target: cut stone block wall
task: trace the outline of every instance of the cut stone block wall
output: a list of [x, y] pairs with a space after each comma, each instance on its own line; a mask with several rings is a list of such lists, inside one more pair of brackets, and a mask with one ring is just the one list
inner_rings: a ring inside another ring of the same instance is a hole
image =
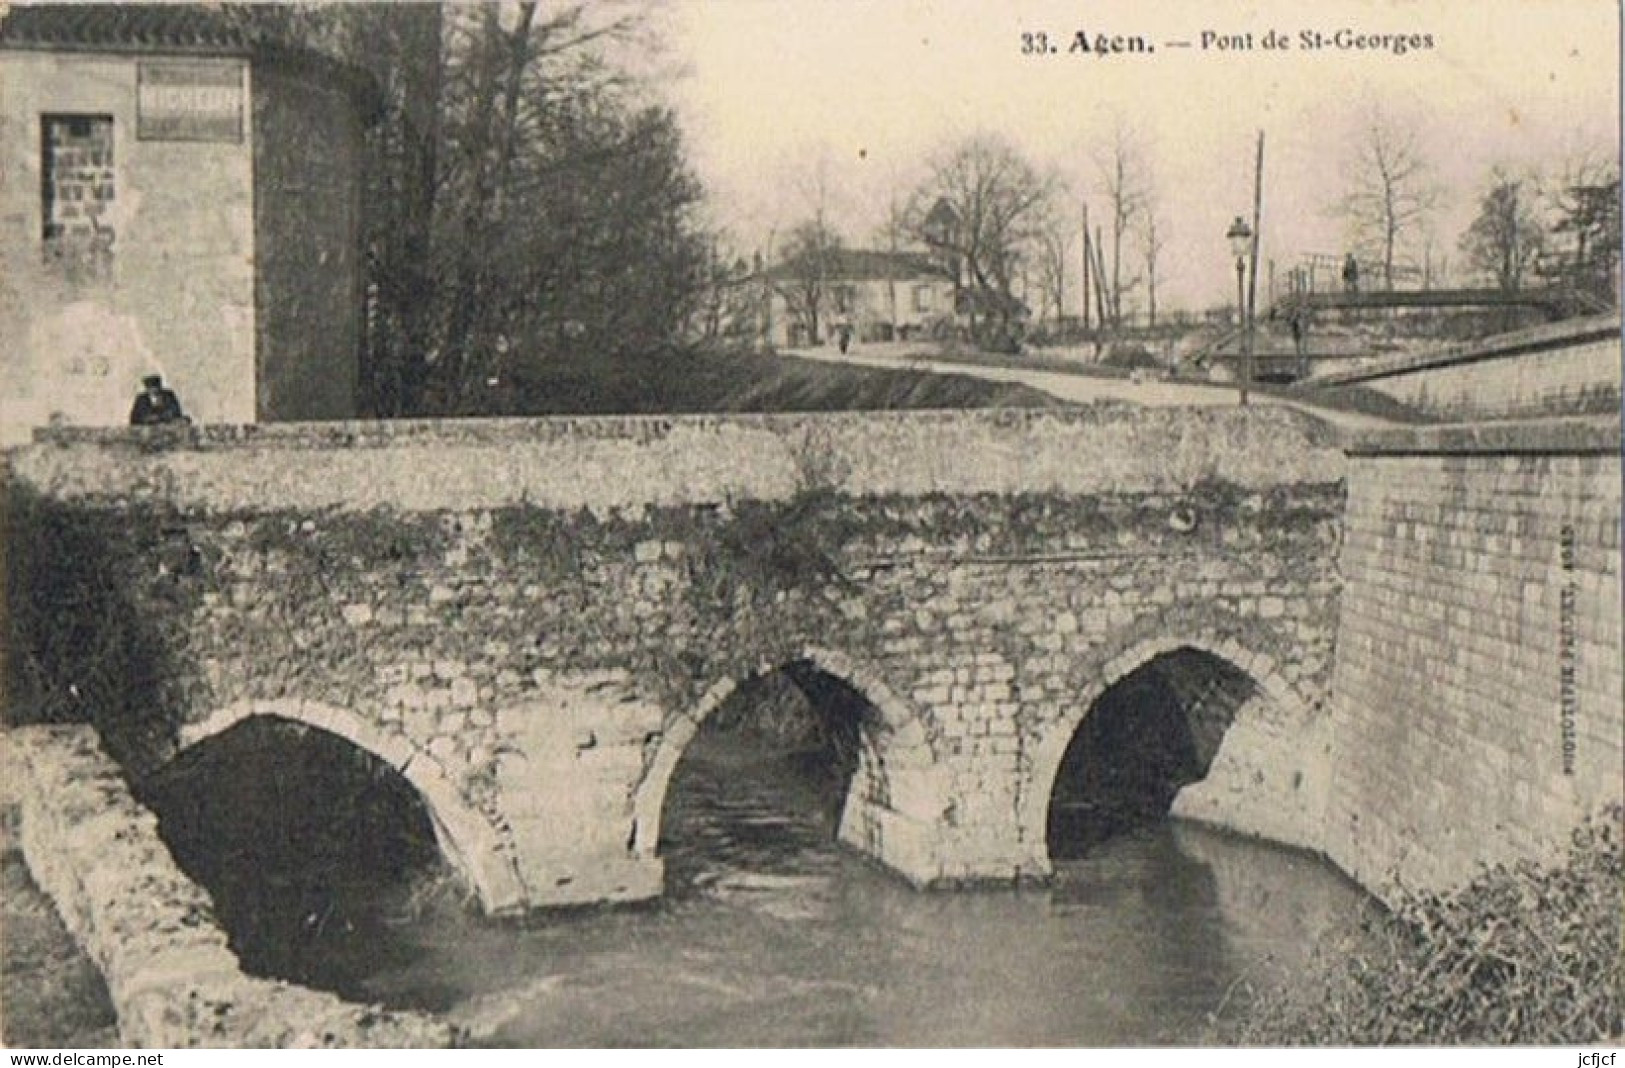
[[1460, 420], [1531, 418], [1544, 415], [1576, 415], [1617, 411], [1621, 401], [1621, 357], [1620, 324], [1616, 316], [1567, 322], [1504, 335], [1460, 351], [1407, 356], [1379, 361], [1363, 368], [1315, 377], [1315, 385], [1349, 384], [1375, 390], [1430, 416]]
[[1333, 687], [1336, 772], [1328, 821], [1327, 851], [1362, 883], [1442, 886], [1467, 880], [1481, 863], [1553, 856], [1584, 816], [1621, 799], [1625, 696], [1622, 692], [1619, 423], [1594, 422], [1387, 433], [1351, 444], [1343, 589]]

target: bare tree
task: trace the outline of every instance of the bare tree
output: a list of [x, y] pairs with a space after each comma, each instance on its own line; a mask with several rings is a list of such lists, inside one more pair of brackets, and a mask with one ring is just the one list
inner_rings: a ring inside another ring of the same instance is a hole
[[433, 325], [432, 228], [435, 210], [441, 100], [443, 13], [441, 3], [391, 5], [356, 5], [347, 9], [362, 28], [352, 54], [367, 55], [384, 88], [387, 111], [371, 137], [375, 164], [369, 177], [376, 187], [368, 200], [377, 207], [369, 219], [374, 278], [379, 294], [379, 321], [370, 341], [365, 393], [368, 407], [375, 415], [406, 415], [421, 409], [429, 372], [427, 357]]
[[1026, 256], [1031, 271], [1026, 277], [1036, 295], [1037, 303], [1035, 310], [1040, 321], [1047, 320], [1052, 314], [1058, 320], [1065, 315], [1065, 295], [1067, 268], [1076, 250], [1075, 223], [1065, 217], [1065, 190], [1058, 189], [1056, 195], [1048, 199], [1035, 226], [1035, 235]]
[[1418, 145], [1417, 131], [1375, 108], [1366, 119], [1350, 169], [1351, 187], [1341, 206], [1359, 251], [1380, 261], [1384, 287], [1392, 289], [1397, 253], [1413, 233], [1423, 228], [1438, 204], [1441, 192], [1430, 182], [1430, 169]]
[[1499, 165], [1491, 172], [1488, 189], [1481, 198], [1479, 212], [1461, 238], [1460, 245], [1469, 265], [1492, 280], [1502, 291], [1518, 291], [1545, 247], [1545, 228], [1536, 210], [1536, 181], [1515, 177]]
[[435, 274], [431, 248], [439, 150], [444, 10], [440, 2], [403, 4], [223, 4], [220, 16], [238, 22], [249, 35], [272, 41], [288, 41], [345, 60], [367, 71], [379, 91], [379, 113], [367, 131], [363, 225], [368, 273], [366, 351], [362, 360], [361, 393], [363, 410], [378, 417], [418, 412], [429, 374], [428, 353], [433, 346]]
[[448, 315], [440, 348], [446, 388], [454, 395], [466, 393], [479, 349], [493, 342], [485, 315], [492, 281], [488, 251], [496, 236], [518, 138], [519, 105], [525, 69], [532, 59], [531, 33], [538, 4], [526, 2], [518, 4], [513, 26], [504, 26], [500, 5], [485, 5], [454, 20], [455, 38], [462, 42], [463, 66], [452, 70], [448, 133], [453, 142], [448, 175], [459, 205], [451, 245], [455, 250]]
[[900, 204], [895, 194], [895, 181], [888, 195], [887, 213], [877, 235], [881, 244], [888, 252], [887, 269], [887, 312], [891, 330], [896, 331], [899, 318], [898, 284], [895, 275], [900, 247], [907, 238], [907, 215], [904, 205]]
[[1110, 141], [1095, 157], [1101, 193], [1105, 196], [1108, 208], [1108, 240], [1110, 244], [1109, 280], [1106, 296], [1112, 327], [1122, 327], [1123, 297], [1137, 288], [1142, 280], [1138, 274], [1125, 275], [1125, 271], [1134, 269], [1124, 261], [1124, 244], [1137, 224], [1150, 196], [1151, 176], [1145, 147], [1120, 117], [1115, 123]]
[[1159, 212], [1155, 199], [1148, 197], [1142, 211], [1141, 242], [1147, 288], [1148, 327], [1156, 327], [1158, 313], [1157, 294], [1161, 256], [1166, 244], [1166, 237], [1159, 225]]
[[276, 4], [224, 5], [250, 31], [340, 56], [368, 70], [381, 90], [382, 115], [370, 132], [364, 220], [368, 266], [368, 345], [361, 384], [368, 409], [379, 416], [489, 410], [489, 382], [507, 383], [537, 361], [566, 348], [604, 356], [655, 351], [679, 337], [712, 271], [694, 217], [702, 191], [687, 166], [674, 112], [645, 104], [637, 91], [650, 55], [660, 49], [652, 12], [645, 6], [587, 0], [526, 1], [497, 4]]
[[842, 249], [841, 237], [821, 220], [815, 216], [795, 226], [788, 237], [776, 288], [783, 298], [790, 313], [800, 321], [810, 344], [821, 344], [822, 328], [830, 301], [829, 280], [836, 269], [835, 261]]
[[[1019, 304], [1013, 294], [1014, 278], [1022, 258], [1040, 238], [1058, 183], [1053, 175], [1041, 173], [1002, 138], [980, 133], [947, 149], [930, 163], [931, 176], [915, 193], [909, 213], [909, 231], [945, 260], [962, 282], [974, 337], [1004, 343], [1013, 336], [1013, 323]], [[997, 326], [994, 336], [986, 333], [990, 324]]]
[[1052, 310], [1057, 321], [1065, 314], [1064, 306], [1066, 267], [1072, 253], [1073, 237], [1066, 223], [1058, 222], [1045, 228], [1037, 243], [1036, 258], [1039, 290], [1042, 298], [1039, 311], [1041, 320]]
[[518, 396], [540, 362], [562, 352], [583, 352], [603, 357], [652, 352], [677, 338], [706, 286], [706, 248], [694, 218], [701, 190], [687, 167], [675, 115], [663, 108], [637, 105], [636, 83], [609, 60], [615, 46], [636, 44], [647, 32], [640, 15], [625, 8], [581, 3], [447, 6], [441, 117], [441, 146], [436, 198], [437, 358], [433, 367], [441, 410], [482, 411], [494, 383]]

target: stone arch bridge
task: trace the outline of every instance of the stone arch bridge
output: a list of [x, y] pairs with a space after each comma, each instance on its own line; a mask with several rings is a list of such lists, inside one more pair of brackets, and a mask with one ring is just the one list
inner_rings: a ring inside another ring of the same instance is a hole
[[[829, 677], [861, 694], [871, 706], [840, 836], [917, 885], [1045, 877], [1051, 868], [1044, 828], [1053, 787], [1069, 745], [1095, 704], [1119, 682], [1152, 674], [1223, 730], [1206, 778], [1179, 793], [1176, 810], [1245, 832], [1314, 847], [1328, 787], [1328, 696], [1337, 613], [1344, 457], [1323, 425], [1286, 409], [1144, 410], [1107, 406], [1071, 411], [597, 419], [51, 432], [12, 456], [13, 494], [50, 543], [20, 596], [47, 607], [75, 590], [78, 632], [37, 668], [39, 692], [96, 720], [105, 743], [136, 778], [249, 716], [275, 716], [336, 733], [397, 767], [425, 799], [444, 851], [491, 911], [659, 894], [659, 831], [667, 784], [690, 738], [737, 684], [782, 666]], [[123, 649], [129, 682], [110, 683], [92, 656]]]

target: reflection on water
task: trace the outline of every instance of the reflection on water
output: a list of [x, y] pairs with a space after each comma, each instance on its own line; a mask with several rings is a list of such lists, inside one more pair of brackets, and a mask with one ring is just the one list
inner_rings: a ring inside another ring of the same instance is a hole
[[447, 1011], [487, 1044], [589, 1046], [638, 1045], [1125, 1045], [1200, 1041], [1208, 1015], [1224, 1003], [1238, 977], [1265, 978], [1303, 968], [1315, 935], [1358, 904], [1358, 891], [1313, 859], [1189, 827], [1163, 824], [1108, 842], [1083, 860], [1066, 862], [1054, 889], [921, 894], [832, 842], [835, 813], [827, 781], [799, 773], [794, 759], [720, 748], [684, 758], [667, 811], [668, 896], [657, 905], [534, 916], [523, 925], [482, 922], [448, 899], [388, 934], [402, 943], [356, 992], [385, 1002]]

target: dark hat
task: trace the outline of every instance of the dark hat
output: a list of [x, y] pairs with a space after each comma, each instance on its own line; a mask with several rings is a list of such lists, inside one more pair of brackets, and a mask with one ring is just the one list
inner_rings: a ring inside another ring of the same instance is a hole
[[142, 383], [144, 387], [152, 389], [160, 388], [162, 385], [162, 376], [157, 374], [153, 374], [142, 377]]

